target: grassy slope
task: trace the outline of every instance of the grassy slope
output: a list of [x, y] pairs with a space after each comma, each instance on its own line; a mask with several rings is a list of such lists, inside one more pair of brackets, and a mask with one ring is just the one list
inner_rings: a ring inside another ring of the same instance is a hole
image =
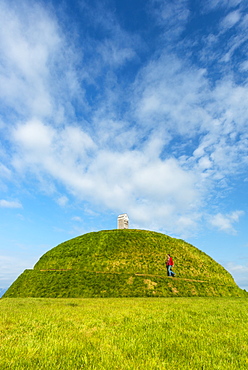
[[[226, 270], [207, 255], [186, 242], [155, 232], [140, 230], [113, 230], [109, 231], [92, 232], [70, 240], [57, 246], [43, 255], [32, 270], [26, 270], [16, 281], [5, 294], [4, 297], [28, 296], [37, 297], [96, 297], [115, 296], [119, 297], [132, 296], [215, 296], [242, 296], [246, 294], [234, 282], [232, 277]], [[167, 252], [173, 256], [175, 264], [176, 279], [168, 278], [166, 274], [165, 261]]]
[[163, 234], [149, 231], [139, 230], [113, 230], [109, 231], [92, 232], [70, 240], [54, 248], [42, 256], [33, 269], [39, 270], [46, 269], [77, 269], [81, 270], [130, 273], [165, 274], [165, 264], [166, 254], [170, 253], [173, 257], [175, 264], [175, 269], [182, 278], [196, 278], [216, 281], [233, 283], [233, 278], [226, 271], [226, 270], [207, 255], [191, 245], [179, 239], [172, 238]]

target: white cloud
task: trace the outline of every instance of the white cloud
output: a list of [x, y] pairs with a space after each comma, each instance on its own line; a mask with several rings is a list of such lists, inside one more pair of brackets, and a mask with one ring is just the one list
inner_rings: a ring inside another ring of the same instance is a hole
[[228, 233], [235, 234], [235, 230], [233, 226], [233, 224], [238, 222], [240, 218], [240, 217], [244, 215], [244, 212], [239, 210], [227, 214], [223, 214], [219, 213], [213, 216], [212, 217], [209, 221], [211, 225], [220, 230]]
[[248, 71], [248, 61], [245, 61], [241, 63], [240, 67], [241, 71]]
[[244, 0], [205, 0], [204, 5], [206, 9], [210, 9], [211, 10], [215, 8], [222, 7], [226, 9], [232, 8], [238, 6]]
[[[221, 75], [226, 78], [229, 73], [233, 74], [237, 78], [239, 76], [239, 64], [245, 59], [241, 55], [245, 55], [244, 50], [246, 49], [248, 20], [247, 11], [247, 4], [243, 1], [227, 1], [223, 0], [215, 2], [211, 0], [210, 4], [215, 8], [214, 4], [225, 7], [225, 12], [220, 11], [215, 22], [216, 27], [212, 27], [209, 34], [205, 33], [201, 41], [204, 43], [204, 47], [200, 51], [201, 58], [205, 65], [210, 65], [209, 71], [210, 75], [215, 71], [214, 76], [217, 71]], [[213, 9], [207, 9], [207, 11], [213, 11]], [[240, 57], [236, 58], [238, 54]], [[210, 63], [211, 60], [214, 64]]]
[[239, 264], [231, 262], [227, 262], [224, 267], [231, 273], [239, 287], [248, 291], [248, 265], [246, 264]]
[[166, 37], [170, 42], [174, 38], [179, 36], [184, 29], [185, 25], [188, 20], [190, 15], [190, 11], [188, 7], [188, 0], [178, 0], [175, 2], [171, 1], [155, 0], [151, 0], [152, 8], [152, 13], [155, 17], [155, 18], [159, 25], [163, 27]]
[[[3, 0], [0, 5], [0, 21], [1, 25], [0, 34], [0, 83], [1, 87], [0, 96], [2, 106], [8, 109], [10, 106], [14, 114], [20, 119], [33, 117], [50, 119], [57, 124], [63, 122], [65, 113], [70, 116], [74, 116], [74, 110], [68, 98], [81, 99], [82, 106], [84, 105], [83, 96], [83, 90], [79, 89], [79, 81], [85, 78], [85, 73], [81, 73], [80, 77], [75, 74], [77, 62], [72, 44], [68, 47], [68, 41], [62, 31], [54, 13], [40, 4], [23, 1], [12, 6]], [[9, 116], [5, 116], [6, 122]]]
[[[174, 158], [162, 160], [157, 157], [157, 144], [153, 145], [149, 141], [147, 148], [143, 147], [144, 152], [127, 150], [121, 153], [109, 150], [100, 150], [90, 137], [78, 127], [59, 129], [52, 128], [40, 122], [34, 121], [17, 126], [12, 133], [19, 153], [13, 159], [13, 164], [20, 173], [24, 173], [28, 170], [34, 172], [39, 178], [47, 177], [55, 181], [60, 181], [74, 195], [83, 200], [90, 200], [97, 204], [101, 204], [108, 208], [120, 211], [128, 207], [130, 215], [137, 221], [147, 223], [149, 219], [153, 219], [158, 228], [174, 224], [180, 212], [189, 212], [196, 209], [201, 201], [201, 193], [196, 187], [198, 176], [191, 171], [185, 171], [181, 166], [179, 161]], [[68, 198], [64, 196], [58, 199], [59, 204], [63, 205], [67, 203]], [[192, 216], [188, 215], [187, 223], [191, 222]], [[156, 154], [152, 155], [154, 149]], [[175, 230], [180, 226], [176, 225]]]
[[220, 25], [221, 28], [225, 30], [230, 28], [234, 26], [234, 25], [238, 23], [241, 18], [241, 16], [240, 12], [236, 10], [237, 11], [230, 12], [222, 21]]
[[120, 45], [116, 44], [113, 41], [107, 40], [99, 46], [98, 49], [99, 55], [100, 53], [102, 57], [105, 64], [106, 63], [115, 67], [123, 65], [125, 62], [134, 58], [136, 54], [132, 48], [120, 48]]
[[[149, 64], [138, 76], [129, 99], [133, 101], [133, 112], [137, 119], [137, 124], [127, 135], [126, 128], [129, 120], [112, 120], [108, 118], [108, 111], [101, 110], [101, 119], [97, 108], [92, 119], [97, 128], [96, 132], [89, 133], [81, 126], [77, 125], [61, 127], [56, 127], [36, 119], [17, 125], [11, 133], [16, 149], [12, 164], [21, 174], [28, 170], [49, 181], [58, 181], [65, 185], [70, 193], [82, 200], [89, 200], [118, 212], [127, 208], [135, 223], [142, 223], [147, 226], [149, 221], [156, 223], [156, 228], [168, 227], [178, 229], [189, 224], [196, 226], [201, 216], [204, 199], [213, 188], [215, 182], [236, 171], [237, 162], [240, 170], [247, 159], [247, 149], [245, 135], [246, 110], [245, 103], [246, 88], [236, 86], [229, 81], [220, 82], [213, 90], [209, 89], [204, 71], [195, 69], [190, 70], [188, 65], [174, 57], [163, 56]], [[201, 135], [195, 148], [185, 156], [181, 156], [183, 145], [176, 147], [170, 146], [174, 136], [185, 137], [185, 147], [188, 140], [196, 138]], [[214, 216], [216, 225], [223, 230], [233, 233], [231, 217]], [[115, 105], [112, 101], [112, 109], [115, 113]], [[132, 148], [135, 142], [136, 150]]]
[[[247, 161], [248, 152], [246, 147], [247, 141], [247, 117], [246, 98], [248, 91], [247, 86], [239, 86], [235, 84], [231, 77], [217, 82], [215, 87], [210, 88], [206, 75], [203, 70], [192, 68], [175, 57], [167, 55], [151, 62], [139, 75], [136, 84], [134, 107], [137, 119], [144, 132], [153, 130], [162, 141], [161, 152], [169, 148], [177, 158], [183, 147], [191, 144], [191, 140], [197, 140], [198, 146], [192, 146], [194, 153], [188, 152], [187, 162], [192, 170], [198, 164], [198, 169], [205, 177], [210, 174], [212, 179], [220, 178], [245, 168]], [[182, 138], [182, 146], [173, 148], [170, 144], [174, 137]]]
[[[206, 70], [198, 67], [163, 48], [143, 65], [132, 84], [118, 83], [117, 69], [137, 56], [136, 52], [140, 45], [138, 38], [133, 38], [118, 25], [116, 19], [108, 14], [94, 20], [94, 24], [101, 25], [108, 36], [100, 41], [94, 40], [92, 47], [95, 51], [86, 63], [90, 45], [89, 39], [80, 34], [84, 41], [81, 51], [76, 54], [76, 46], [68, 42], [55, 16], [38, 5], [30, 8], [16, 7], [12, 9], [3, 2], [1, 6], [7, 15], [0, 32], [0, 42], [2, 66], [0, 70], [0, 79], [7, 88], [2, 98], [6, 105], [14, 108], [19, 116], [18, 123], [8, 131], [12, 151], [10, 155], [13, 168], [24, 178], [27, 173], [33, 173], [50, 192], [56, 193], [56, 183], [62, 183], [69, 193], [81, 200], [86, 200], [115, 211], [126, 209], [135, 222], [146, 225], [150, 222], [158, 228], [180, 228], [195, 227], [205, 211], [202, 207], [213, 193], [215, 183], [242, 170], [247, 163], [248, 140], [247, 131], [247, 86], [237, 86], [230, 74], [211, 85]], [[169, 2], [153, 1], [160, 24], [171, 27], [171, 36], [179, 34], [189, 19], [188, 1]], [[231, 215], [214, 215], [216, 226], [230, 232], [235, 221]], [[239, 12], [235, 11], [229, 14], [222, 26], [229, 27], [238, 22]], [[97, 96], [93, 107], [85, 94], [85, 79]], [[66, 195], [57, 200], [62, 207], [69, 201]], [[103, 86], [100, 95], [96, 92], [100, 86], [98, 80], [102, 80]], [[22, 26], [24, 17], [28, 27]], [[87, 54], [82, 63], [81, 56]], [[77, 118], [74, 109], [80, 113]], [[77, 68], [79, 59], [82, 64]]]
[[75, 216], [71, 219], [74, 221], [81, 222], [83, 221], [81, 217], [77, 216]]
[[[14, 281], [24, 270], [28, 268], [32, 268], [34, 263], [36, 262], [35, 259], [31, 260], [11, 256], [5, 255], [0, 255], [0, 288], [8, 288]], [[37, 260], [37, 255], [36, 258]]]
[[186, 135], [190, 136], [197, 134], [199, 128], [209, 117], [203, 108], [205, 101], [209, 95], [208, 83], [204, 75], [205, 71], [189, 65], [173, 55], [167, 53], [162, 55], [157, 59], [153, 60], [142, 70], [141, 70], [135, 83], [135, 94], [134, 107], [138, 120], [145, 126], [160, 128], [162, 126], [164, 131], [173, 132], [173, 134]]
[[240, 265], [230, 262], [227, 265], [228, 270], [229, 270], [233, 272], [239, 272], [243, 273], [244, 272], [248, 272], [248, 267], [247, 265], [243, 265], [239, 264]]
[[23, 125], [24, 124], [19, 124], [13, 132], [14, 138], [17, 142], [28, 150], [32, 151], [32, 155], [37, 151], [37, 155], [41, 155], [47, 151], [50, 147], [53, 140], [54, 130], [50, 127], [41, 123], [41, 121], [36, 120], [32, 120]]
[[37, 5], [28, 9], [25, 5], [19, 8], [17, 14], [16, 7], [7, 7], [3, 1], [0, 6], [0, 20], [1, 24], [0, 39], [1, 61], [2, 67], [0, 71], [1, 98], [7, 105], [12, 104], [19, 113], [35, 113], [43, 116], [51, 113], [51, 108], [50, 95], [47, 88], [49, 73], [48, 67], [49, 59], [53, 50], [57, 50], [59, 42], [54, 25], [41, 7]]
[[93, 56], [91, 62], [94, 67], [91, 71], [94, 76], [96, 72], [99, 73], [101, 69], [107, 67], [118, 68], [134, 58], [137, 58], [136, 49], [141, 41], [140, 37], [138, 35], [127, 32], [124, 28], [122, 28], [114, 13], [107, 8], [104, 4], [100, 2], [96, 3], [93, 7], [85, 2], [82, 2], [81, 5], [85, 19], [89, 20], [94, 27], [101, 29], [101, 41], [97, 43], [95, 39], [90, 39], [88, 31], [84, 39], [88, 41], [87, 49], [94, 49]]
[[22, 204], [18, 201], [9, 201], [2, 199], [0, 201], [0, 208], [22, 208]]
[[0, 177], [1, 177], [5, 178], [10, 179], [12, 174], [9, 168], [7, 168], [4, 164], [0, 163]]
[[67, 196], [62, 196], [57, 199], [57, 203], [62, 207], [66, 206], [67, 205], [69, 200]]

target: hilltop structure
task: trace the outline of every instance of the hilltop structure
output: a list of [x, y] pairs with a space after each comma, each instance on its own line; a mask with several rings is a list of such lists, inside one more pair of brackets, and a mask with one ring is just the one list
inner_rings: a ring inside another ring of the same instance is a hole
[[128, 229], [129, 227], [129, 219], [127, 214], [125, 213], [126, 214], [122, 214], [118, 216], [117, 223], [117, 229]]
[[[164, 297], [213, 296], [234, 296], [238, 297], [247, 296], [247, 293], [238, 287], [229, 273], [219, 264], [203, 252], [182, 240], [173, 238], [163, 234], [151, 231], [130, 229], [124, 230], [115, 229], [88, 233], [65, 242], [45, 253], [35, 265], [33, 269], [25, 270], [4, 294], [3, 298], [20, 297], [83, 297], [87, 298], [94, 297]], [[165, 264], [167, 253], [172, 254], [175, 266], [176, 277], [168, 277]]]

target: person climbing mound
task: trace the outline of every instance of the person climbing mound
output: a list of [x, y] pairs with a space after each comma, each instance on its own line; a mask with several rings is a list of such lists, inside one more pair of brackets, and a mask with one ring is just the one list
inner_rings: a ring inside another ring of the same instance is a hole
[[167, 256], [166, 266], [167, 268], [167, 275], [169, 276], [173, 276], [173, 278], [176, 274], [172, 271], [172, 268], [174, 265], [174, 263], [172, 258], [169, 253]]

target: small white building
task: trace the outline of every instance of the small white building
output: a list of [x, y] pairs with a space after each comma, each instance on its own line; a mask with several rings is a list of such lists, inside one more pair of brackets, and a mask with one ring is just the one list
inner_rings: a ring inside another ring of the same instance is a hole
[[117, 229], [128, 229], [129, 227], [129, 219], [127, 214], [125, 213], [126, 214], [122, 214], [118, 216], [117, 223]]

